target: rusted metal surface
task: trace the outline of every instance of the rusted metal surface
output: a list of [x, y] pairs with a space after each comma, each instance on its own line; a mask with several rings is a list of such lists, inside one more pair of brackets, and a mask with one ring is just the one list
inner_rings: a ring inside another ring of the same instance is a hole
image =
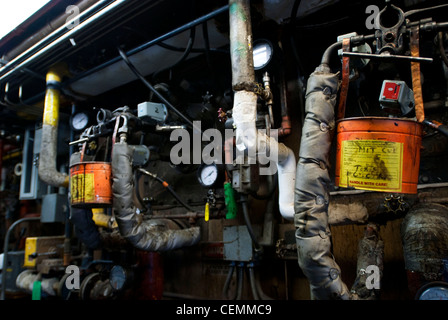
[[[358, 249], [357, 272], [357, 277], [351, 289], [352, 295], [352, 299], [367, 300], [375, 300], [379, 298], [381, 276], [383, 269], [384, 243], [379, 236], [379, 226], [372, 224], [368, 224], [365, 230], [364, 237], [359, 242]], [[378, 278], [379, 284], [376, 290], [367, 285], [371, 280], [371, 273], [367, 271], [370, 265], [377, 267], [380, 273]]]
[[407, 214], [402, 223], [401, 233], [403, 248], [405, 268], [409, 275], [414, 274], [409, 283], [415, 287], [408, 288], [412, 291], [417, 290], [414, 277], [420, 279], [420, 284], [430, 281], [442, 280], [444, 269], [444, 261], [448, 256], [448, 207], [444, 205], [433, 203], [423, 203], [415, 207]]
[[253, 64], [253, 44], [250, 10], [250, 1], [246, 0], [231, 0], [229, 3], [229, 18], [231, 27], [230, 30], [230, 49], [232, 64], [232, 85], [234, 90], [237, 91], [242, 90], [253, 91], [255, 80], [255, 76]]
[[[412, 82], [414, 95], [415, 105], [415, 110], [417, 121], [422, 122], [425, 118], [423, 100], [421, 80], [420, 63], [415, 61], [411, 62]], [[419, 27], [418, 26], [411, 28], [411, 39], [410, 44], [412, 57], [419, 57]]]
[[[342, 65], [342, 83], [340, 91], [338, 111], [337, 116], [337, 120], [345, 118], [346, 103], [348, 92], [349, 85], [350, 65], [350, 57], [344, 55]], [[350, 38], [344, 38], [343, 40], [342, 47], [344, 52], [350, 51]]]

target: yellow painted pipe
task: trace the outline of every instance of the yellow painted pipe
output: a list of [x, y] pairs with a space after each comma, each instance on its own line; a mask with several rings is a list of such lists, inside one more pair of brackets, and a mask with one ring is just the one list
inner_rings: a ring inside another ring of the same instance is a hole
[[41, 180], [50, 185], [56, 187], [62, 187], [67, 188], [69, 184], [69, 176], [65, 173], [61, 173], [56, 169], [57, 147], [57, 140], [59, 116], [60, 98], [60, 86], [63, 76], [67, 74], [65, 66], [60, 64], [53, 67], [47, 72], [46, 81], [47, 86], [45, 100], [43, 118], [42, 135], [41, 150], [39, 158], [39, 176]]
[[118, 227], [118, 226], [115, 220], [112, 220], [112, 217], [104, 213], [104, 209], [100, 208], [95, 208], [93, 209], [92, 210], [92, 219], [95, 223], [98, 226], [108, 228], [114, 228]]

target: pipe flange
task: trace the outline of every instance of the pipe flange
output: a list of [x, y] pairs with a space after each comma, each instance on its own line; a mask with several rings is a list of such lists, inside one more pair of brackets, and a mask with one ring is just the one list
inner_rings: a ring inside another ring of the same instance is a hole
[[325, 122], [321, 122], [319, 126], [321, 131], [324, 132], [328, 132], [330, 130], [330, 126], [326, 123]]
[[336, 280], [339, 276], [339, 270], [335, 269], [336, 268], [331, 268], [329, 271], [329, 275], [332, 280]]

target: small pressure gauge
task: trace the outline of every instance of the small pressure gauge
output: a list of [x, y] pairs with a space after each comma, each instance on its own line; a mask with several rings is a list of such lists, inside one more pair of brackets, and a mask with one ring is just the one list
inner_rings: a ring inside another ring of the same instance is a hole
[[448, 300], [448, 283], [446, 282], [439, 281], [435, 281], [427, 284], [421, 287], [418, 291], [415, 298], [417, 300]]
[[254, 68], [255, 70], [259, 70], [265, 68], [269, 63], [272, 59], [273, 53], [274, 53], [273, 48], [271, 42], [265, 39], [261, 39], [256, 41], [255, 40], [253, 47], [253, 52]]
[[200, 183], [202, 186], [210, 188], [216, 186], [221, 180], [222, 182], [222, 169], [217, 165], [213, 163], [211, 164], [205, 164], [201, 165], [198, 169], [198, 179]]
[[114, 290], [118, 291], [122, 290], [125, 286], [127, 282], [127, 272], [122, 266], [116, 265], [110, 270], [109, 280], [111, 285]]
[[79, 113], [75, 113], [71, 118], [71, 124], [72, 128], [76, 131], [81, 131], [83, 130], [88, 126], [89, 122], [89, 116], [87, 113], [83, 112], [77, 112]]

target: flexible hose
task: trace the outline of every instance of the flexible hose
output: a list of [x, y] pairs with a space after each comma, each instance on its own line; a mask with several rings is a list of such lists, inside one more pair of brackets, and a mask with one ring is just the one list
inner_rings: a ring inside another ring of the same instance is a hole
[[163, 70], [161, 70], [155, 73], [152, 77], [153, 79], [157, 77], [159, 74], [165, 70], [172, 69], [174, 68], [186, 60], [186, 59], [192, 51], [195, 39], [195, 35], [196, 31], [195, 27], [190, 28], [190, 34], [187, 46], [183, 52], [181, 58], [172, 65], [169, 67]]
[[342, 48], [342, 41], [340, 41], [335, 43], [334, 43], [327, 48], [324, 53], [321, 60], [321, 65], [329, 66], [330, 64], [330, 62], [331, 56], [334, 51]]
[[261, 300], [272, 300], [274, 299], [265, 294], [261, 287], [261, 285], [258, 277], [255, 274], [255, 282], [256, 288]]
[[123, 50], [119, 48], [117, 48], [120, 55], [129, 68], [145, 85], [152, 92], [168, 107], [192, 127], [193, 127], [193, 125], [192, 121], [188, 118], [168, 101], [165, 97], [158, 92], [146, 79], [136, 68], [129, 59]]
[[244, 219], [250, 236], [252, 241], [253, 242], [255, 251], [258, 252], [262, 251], [262, 248], [258, 242], [258, 241], [253, 230], [252, 225], [250, 221], [249, 212], [247, 202], [247, 196], [245, 195], [241, 195], [241, 201], [243, 212]]
[[242, 296], [243, 284], [244, 277], [243, 266], [242, 267], [240, 263], [237, 268], [237, 289], [236, 300], [241, 300]]
[[151, 173], [146, 170], [139, 168], [138, 170], [143, 173], [151, 177], [162, 184], [173, 196], [178, 202], [188, 210], [192, 212], [195, 212], [195, 210], [184, 201], [174, 190], [168, 183], [156, 175], [152, 173]]
[[[235, 269], [235, 262], [232, 262], [231, 266], [230, 266], [222, 292], [222, 297], [225, 299], [229, 299], [228, 294], [229, 289], [231, 280], [233, 276]], [[236, 296], [236, 292], [235, 291], [235, 296], [229, 300], [234, 300]]]
[[248, 268], [249, 274], [249, 278], [252, 292], [254, 300], [260, 300], [260, 299], [255, 281], [255, 278], [253, 266], [249, 266]]

